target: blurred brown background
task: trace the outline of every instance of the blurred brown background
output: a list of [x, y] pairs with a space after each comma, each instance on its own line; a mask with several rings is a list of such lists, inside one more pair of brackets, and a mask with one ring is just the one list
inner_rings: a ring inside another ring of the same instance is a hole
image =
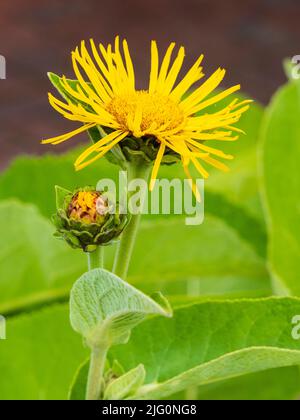
[[240, 82], [243, 90], [262, 102], [267, 103], [272, 93], [286, 79], [281, 66], [284, 57], [300, 54], [300, 0], [152, 0], [74, 0], [70, 1], [48, 0], [1, 0], [0, 15], [0, 54], [5, 56], [7, 61], [7, 80], [0, 80], [0, 140], [1, 144], [0, 167], [4, 168], [13, 156], [23, 153], [43, 153], [49, 150], [60, 152], [79, 140], [70, 140], [70, 144], [54, 148], [39, 145], [39, 139], [62, 133], [78, 126], [65, 120], [49, 107], [47, 100], [47, 91], [51, 89], [45, 73], [49, 70], [71, 76], [70, 52], [81, 39], [93, 38], [104, 43], [111, 42], [117, 33], [128, 39], [138, 74], [138, 82], [141, 87], [147, 80], [149, 65], [149, 43], [151, 39], [157, 39], [161, 48], [165, 48], [170, 41], [174, 40], [186, 46], [187, 51], [186, 66], [191, 65], [201, 52], [205, 54], [205, 73], [208, 74], [221, 64], [229, 71], [224, 85]]

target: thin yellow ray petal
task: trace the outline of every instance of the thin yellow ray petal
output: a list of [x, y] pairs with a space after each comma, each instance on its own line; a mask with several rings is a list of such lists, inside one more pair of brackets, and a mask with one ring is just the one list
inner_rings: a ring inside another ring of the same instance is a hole
[[101, 149], [116, 138], [118, 138], [123, 132], [119, 130], [116, 130], [106, 136], [82, 152], [79, 158], [75, 161], [75, 165], [79, 164], [87, 158], [91, 153], [101, 151]]
[[63, 86], [66, 91], [75, 98], [77, 99], [81, 102], [83, 102], [88, 105], [94, 110], [96, 114], [101, 114], [102, 116], [111, 117], [109, 113], [102, 107], [97, 103], [87, 96], [79, 84], [77, 87], [78, 91], [76, 91], [70, 87], [65, 76], [63, 76], [62, 83]]
[[102, 157], [117, 144], [124, 138], [128, 135], [128, 132], [124, 132], [115, 137], [107, 146], [103, 147], [97, 155], [87, 161], [84, 162], [87, 156], [96, 151], [98, 150], [92, 147], [96, 145], [92, 146], [88, 149], [82, 154], [78, 157], [74, 165], [75, 165], [76, 172], [77, 171], [82, 169], [94, 162]]
[[152, 41], [151, 44], [151, 67], [150, 74], [149, 89], [149, 93], [153, 93], [155, 91], [157, 83], [158, 75], [159, 61], [158, 50], [157, 46], [156, 41]]
[[186, 112], [188, 112], [190, 108], [196, 105], [213, 91], [222, 81], [226, 73], [224, 69], [219, 68], [198, 88], [196, 90], [180, 103], [181, 108]]
[[254, 102], [253, 100], [249, 99], [247, 99], [232, 105], [231, 108], [232, 110], [237, 108], [243, 105], [250, 104]]
[[178, 141], [175, 136], [172, 136], [164, 138], [164, 140], [166, 144], [169, 148], [177, 153], [183, 157], [189, 156], [191, 154], [190, 153], [185, 143], [185, 141]]
[[91, 124], [87, 124], [75, 130], [65, 134], [51, 138], [46, 140], [42, 140], [41, 143], [44, 144], [55, 144], [55, 145], [63, 142], [73, 137], [78, 134], [91, 128], [97, 125], [98, 124], [93, 123]]
[[199, 202], [203, 201], [201, 199], [201, 196], [196, 184], [193, 179], [191, 175], [187, 165], [183, 164], [184, 171], [190, 183], [191, 188], [193, 193], [196, 198], [197, 201]]
[[111, 88], [96, 66], [93, 60], [86, 47], [84, 42], [82, 42], [81, 45], [81, 50], [82, 60], [86, 62], [87, 66], [87, 69], [89, 69], [89, 76], [91, 80], [96, 80], [96, 86], [94, 86], [97, 91], [97, 87], [104, 98], [102, 100], [106, 101], [110, 100], [113, 95], [112, 89]]
[[134, 116], [132, 130], [136, 138], [137, 137], [141, 137], [142, 133], [141, 132], [142, 114], [142, 108], [140, 104], [138, 103], [136, 107], [135, 114]]
[[[102, 106], [97, 103], [96, 103], [91, 99], [90, 98], [87, 102], [94, 110], [96, 114], [96, 117], [101, 117], [102, 120], [109, 122], [115, 122], [114, 117]], [[85, 109], [79, 104], [78, 107], [80, 107], [83, 109], [84, 113], [89, 115], [93, 115], [95, 114], [91, 113]], [[78, 86], [78, 91], [83, 94], [83, 92], [80, 86]]]
[[102, 44], [99, 44], [100, 51], [107, 65], [109, 76], [108, 80], [109, 80], [111, 85], [113, 86], [113, 90], [116, 95], [118, 92], [119, 86], [119, 82], [117, 76], [116, 69], [113, 62], [111, 44], [108, 45], [107, 50], [105, 48]]
[[244, 130], [238, 128], [230, 125], [226, 126], [224, 126], [224, 128], [237, 132], [241, 134], [245, 134], [244, 135], [246, 134]]
[[116, 36], [115, 41], [115, 54], [113, 55], [113, 59], [115, 63], [117, 68], [118, 76], [123, 82], [125, 84], [129, 87], [129, 80], [127, 72], [124, 64], [123, 59], [120, 52], [120, 41], [119, 36]]
[[202, 73], [202, 67], [199, 67], [203, 59], [204, 55], [202, 54], [197, 60], [184, 77], [171, 93], [170, 96], [171, 97], [176, 100], [180, 100], [182, 97], [194, 83], [201, 79], [204, 75], [204, 73]]
[[100, 104], [104, 103], [101, 99], [95, 92], [87, 83], [84, 79], [79, 69], [78, 64], [80, 64], [80, 65], [85, 72], [86, 74], [86, 65], [84, 61], [82, 59], [79, 53], [78, 49], [76, 49], [72, 54], [72, 62], [74, 71], [77, 78], [81, 86], [86, 93], [87, 93], [89, 97], [93, 98], [94, 101]]
[[167, 74], [171, 58], [173, 50], [175, 46], [175, 44], [173, 41], [168, 48], [163, 60], [162, 63], [158, 78], [156, 88], [157, 91], [160, 91], [165, 81]]
[[[84, 40], [81, 43], [81, 57], [78, 56], [78, 61], [84, 70], [90, 81], [94, 89], [96, 94], [100, 97], [102, 103], [106, 103], [111, 100], [112, 94], [106, 88], [107, 83], [106, 82], [99, 71], [96, 67], [90, 55], [85, 46]], [[109, 90], [109, 85], [108, 88]]]
[[[76, 86], [76, 90], [69, 84], [67, 78], [64, 76], [62, 76], [61, 83], [62, 86], [67, 93], [74, 98], [75, 98], [79, 101], [84, 103], [88, 105], [90, 105], [94, 103], [81, 88], [79, 84]], [[71, 100], [67, 98], [65, 98], [69, 101]]]
[[219, 161], [215, 159], [210, 156], [206, 156], [202, 157], [203, 160], [212, 166], [224, 172], [229, 172], [230, 170], [230, 168], [226, 165], [224, 163], [220, 162]]
[[200, 103], [192, 108], [188, 111], [188, 114], [194, 114], [205, 108], [218, 102], [240, 89], [240, 85], [236, 85], [228, 89], [201, 103]]
[[224, 132], [226, 131], [219, 131], [206, 133], [204, 132], [194, 132], [186, 131], [185, 133], [184, 131], [185, 138], [192, 138], [193, 140], [208, 141], [218, 140], [219, 141], [234, 141], [238, 139], [238, 136], [232, 136], [232, 131]]
[[187, 142], [188, 143], [192, 144], [192, 145], [201, 150], [203, 150], [209, 153], [213, 154], [222, 158], [230, 160], [234, 158], [233, 157], [232, 155], [228, 155], [221, 151], [217, 149], [207, 146], [192, 139], [188, 139]]
[[191, 160], [199, 173], [203, 176], [204, 179], [207, 179], [209, 176], [209, 174], [205, 169], [192, 154], [191, 159]]
[[152, 191], [155, 185], [155, 180], [156, 182], [158, 172], [162, 159], [164, 155], [165, 149], [165, 145], [163, 141], [162, 141], [159, 148], [155, 161], [152, 172], [150, 182], [150, 191]]
[[51, 94], [49, 94], [49, 102], [51, 106], [65, 118], [72, 121], [86, 122], [90, 123], [92, 122], [96, 122], [94, 118], [90, 118], [86, 116], [81, 115], [74, 110], [74, 106], [71, 104], [65, 104], [60, 101]]
[[169, 95], [177, 79], [178, 75], [180, 71], [181, 70], [185, 55], [185, 51], [184, 47], [180, 47], [178, 54], [173, 64], [165, 81], [165, 82], [162, 87], [162, 90], [165, 95]]
[[202, 131], [210, 129], [224, 127], [230, 125], [230, 126], [235, 123], [239, 121], [241, 114], [248, 109], [246, 106], [244, 110], [243, 107], [240, 113], [236, 111], [232, 113], [227, 113], [223, 115], [219, 113], [211, 114], [206, 114], [199, 117], [191, 117], [187, 119], [186, 130], [198, 131]]
[[123, 47], [126, 65], [128, 75], [131, 88], [134, 90], [135, 88], [135, 75], [134, 68], [131, 57], [127, 41], [124, 38], [123, 43]]
[[111, 76], [108, 69], [101, 58], [99, 53], [93, 40], [94, 39], [90, 39], [90, 43], [92, 50], [93, 55], [97, 64], [98, 65], [100, 70], [110, 86], [110, 88], [107, 87], [106, 88], [109, 92], [112, 96], [113, 95], [114, 87], [113, 81], [111, 80]]

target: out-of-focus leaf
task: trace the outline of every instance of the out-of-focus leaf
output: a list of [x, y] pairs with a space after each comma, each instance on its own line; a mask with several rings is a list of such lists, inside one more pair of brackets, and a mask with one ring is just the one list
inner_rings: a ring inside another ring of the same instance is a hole
[[299, 123], [300, 105], [300, 81], [285, 85], [274, 97], [267, 111], [263, 126], [261, 159], [262, 165], [262, 188], [265, 205], [270, 239], [269, 254], [270, 266], [273, 274], [275, 286], [279, 293], [300, 295], [300, 203], [299, 199], [300, 187], [299, 165], [300, 157], [300, 127]]
[[0, 340], [0, 390], [1, 400], [9, 399], [13, 400], [24, 399], [66, 399], [71, 381], [75, 371], [79, 365], [87, 356], [87, 351], [82, 345], [82, 340], [70, 327], [68, 310], [66, 306], [52, 306], [52, 307], [26, 315], [20, 316], [7, 321], [7, 340]]
[[294, 400], [299, 399], [300, 391], [300, 374], [299, 367], [288, 367], [286, 368], [273, 369], [243, 376], [226, 381], [205, 386], [199, 388], [198, 398], [202, 400]]
[[90, 362], [90, 358], [80, 365], [76, 372], [72, 383], [69, 392], [68, 400], [85, 400], [86, 390], [87, 381], [89, 369]]
[[263, 259], [258, 256], [247, 242], [241, 239], [237, 232], [221, 220], [207, 215], [203, 224], [199, 226], [186, 226], [182, 218], [174, 218], [167, 221], [159, 220], [154, 223], [145, 221], [138, 237], [129, 273], [131, 282], [149, 293], [154, 290], [162, 290], [164, 294], [179, 294], [183, 295], [189, 292], [195, 295], [216, 295], [224, 293], [241, 293], [245, 296], [249, 293], [257, 293], [264, 296], [270, 292], [268, 275]]
[[0, 313], [5, 314], [19, 309], [41, 304], [53, 300], [59, 300], [67, 295], [69, 288], [83, 271], [85, 260], [84, 255], [76, 251], [71, 252], [66, 245], [53, 237], [54, 230], [49, 222], [43, 218], [33, 206], [19, 203], [15, 201], [0, 202], [0, 228], [1, 236], [0, 265]]

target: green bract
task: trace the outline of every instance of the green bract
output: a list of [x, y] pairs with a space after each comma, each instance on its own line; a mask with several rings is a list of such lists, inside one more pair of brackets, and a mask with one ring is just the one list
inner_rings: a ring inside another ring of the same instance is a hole
[[[109, 208], [110, 204], [107, 204], [107, 208], [105, 214], [97, 214], [96, 220], [87, 222], [84, 218], [74, 218], [69, 213], [71, 202], [77, 194], [84, 192], [95, 192], [94, 188], [88, 187], [82, 188], [71, 192], [56, 185], [56, 199], [57, 213], [53, 215], [52, 219], [57, 229], [54, 236], [64, 239], [72, 248], [80, 248], [87, 252], [92, 252], [100, 245], [107, 245], [118, 238], [127, 224], [128, 219], [127, 215], [121, 213], [119, 205], [116, 202], [112, 212]], [[96, 192], [100, 198], [103, 197], [106, 199], [106, 195]]]

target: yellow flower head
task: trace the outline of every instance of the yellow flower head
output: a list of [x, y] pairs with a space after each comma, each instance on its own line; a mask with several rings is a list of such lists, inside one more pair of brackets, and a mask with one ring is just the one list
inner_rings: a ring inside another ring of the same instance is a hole
[[75, 168], [79, 170], [100, 158], [127, 136], [145, 139], [152, 136], [159, 146], [152, 173], [151, 182], [152, 188], [165, 152], [169, 149], [180, 156], [187, 176], [191, 178], [189, 167], [191, 163], [205, 179], [209, 175], [202, 162], [222, 170], [228, 170], [227, 166], [215, 158], [228, 159], [234, 158], [204, 143], [214, 140], [225, 141], [235, 141], [238, 137], [232, 134], [242, 132], [233, 125], [238, 122], [241, 116], [249, 107], [250, 100], [239, 101], [235, 99], [222, 109], [214, 112], [206, 112], [206, 108], [220, 101], [240, 89], [240, 84], [212, 96], [211, 94], [222, 81], [226, 70], [219, 68], [203, 83], [188, 94], [190, 88], [204, 76], [201, 65], [204, 56], [201, 55], [182, 80], [177, 81], [185, 56], [184, 48], [180, 47], [176, 57], [172, 62], [172, 54], [175, 47], [174, 43], [170, 44], [160, 64], [156, 41], [151, 42], [151, 68], [148, 90], [137, 90], [135, 86], [135, 73], [126, 40], [123, 40], [121, 51], [119, 36], [115, 38], [114, 50], [110, 44], [106, 49], [101, 43], [98, 49], [92, 39], [90, 42], [91, 52], [88, 51], [84, 42], [72, 54], [73, 67], [78, 83], [73, 88], [64, 76], [61, 81], [62, 86], [68, 94], [67, 102], [63, 102], [49, 94], [50, 104], [67, 119], [83, 123], [83, 126], [66, 134], [42, 142], [57, 144], [97, 125], [109, 129], [110, 133], [82, 153], [75, 162]]

